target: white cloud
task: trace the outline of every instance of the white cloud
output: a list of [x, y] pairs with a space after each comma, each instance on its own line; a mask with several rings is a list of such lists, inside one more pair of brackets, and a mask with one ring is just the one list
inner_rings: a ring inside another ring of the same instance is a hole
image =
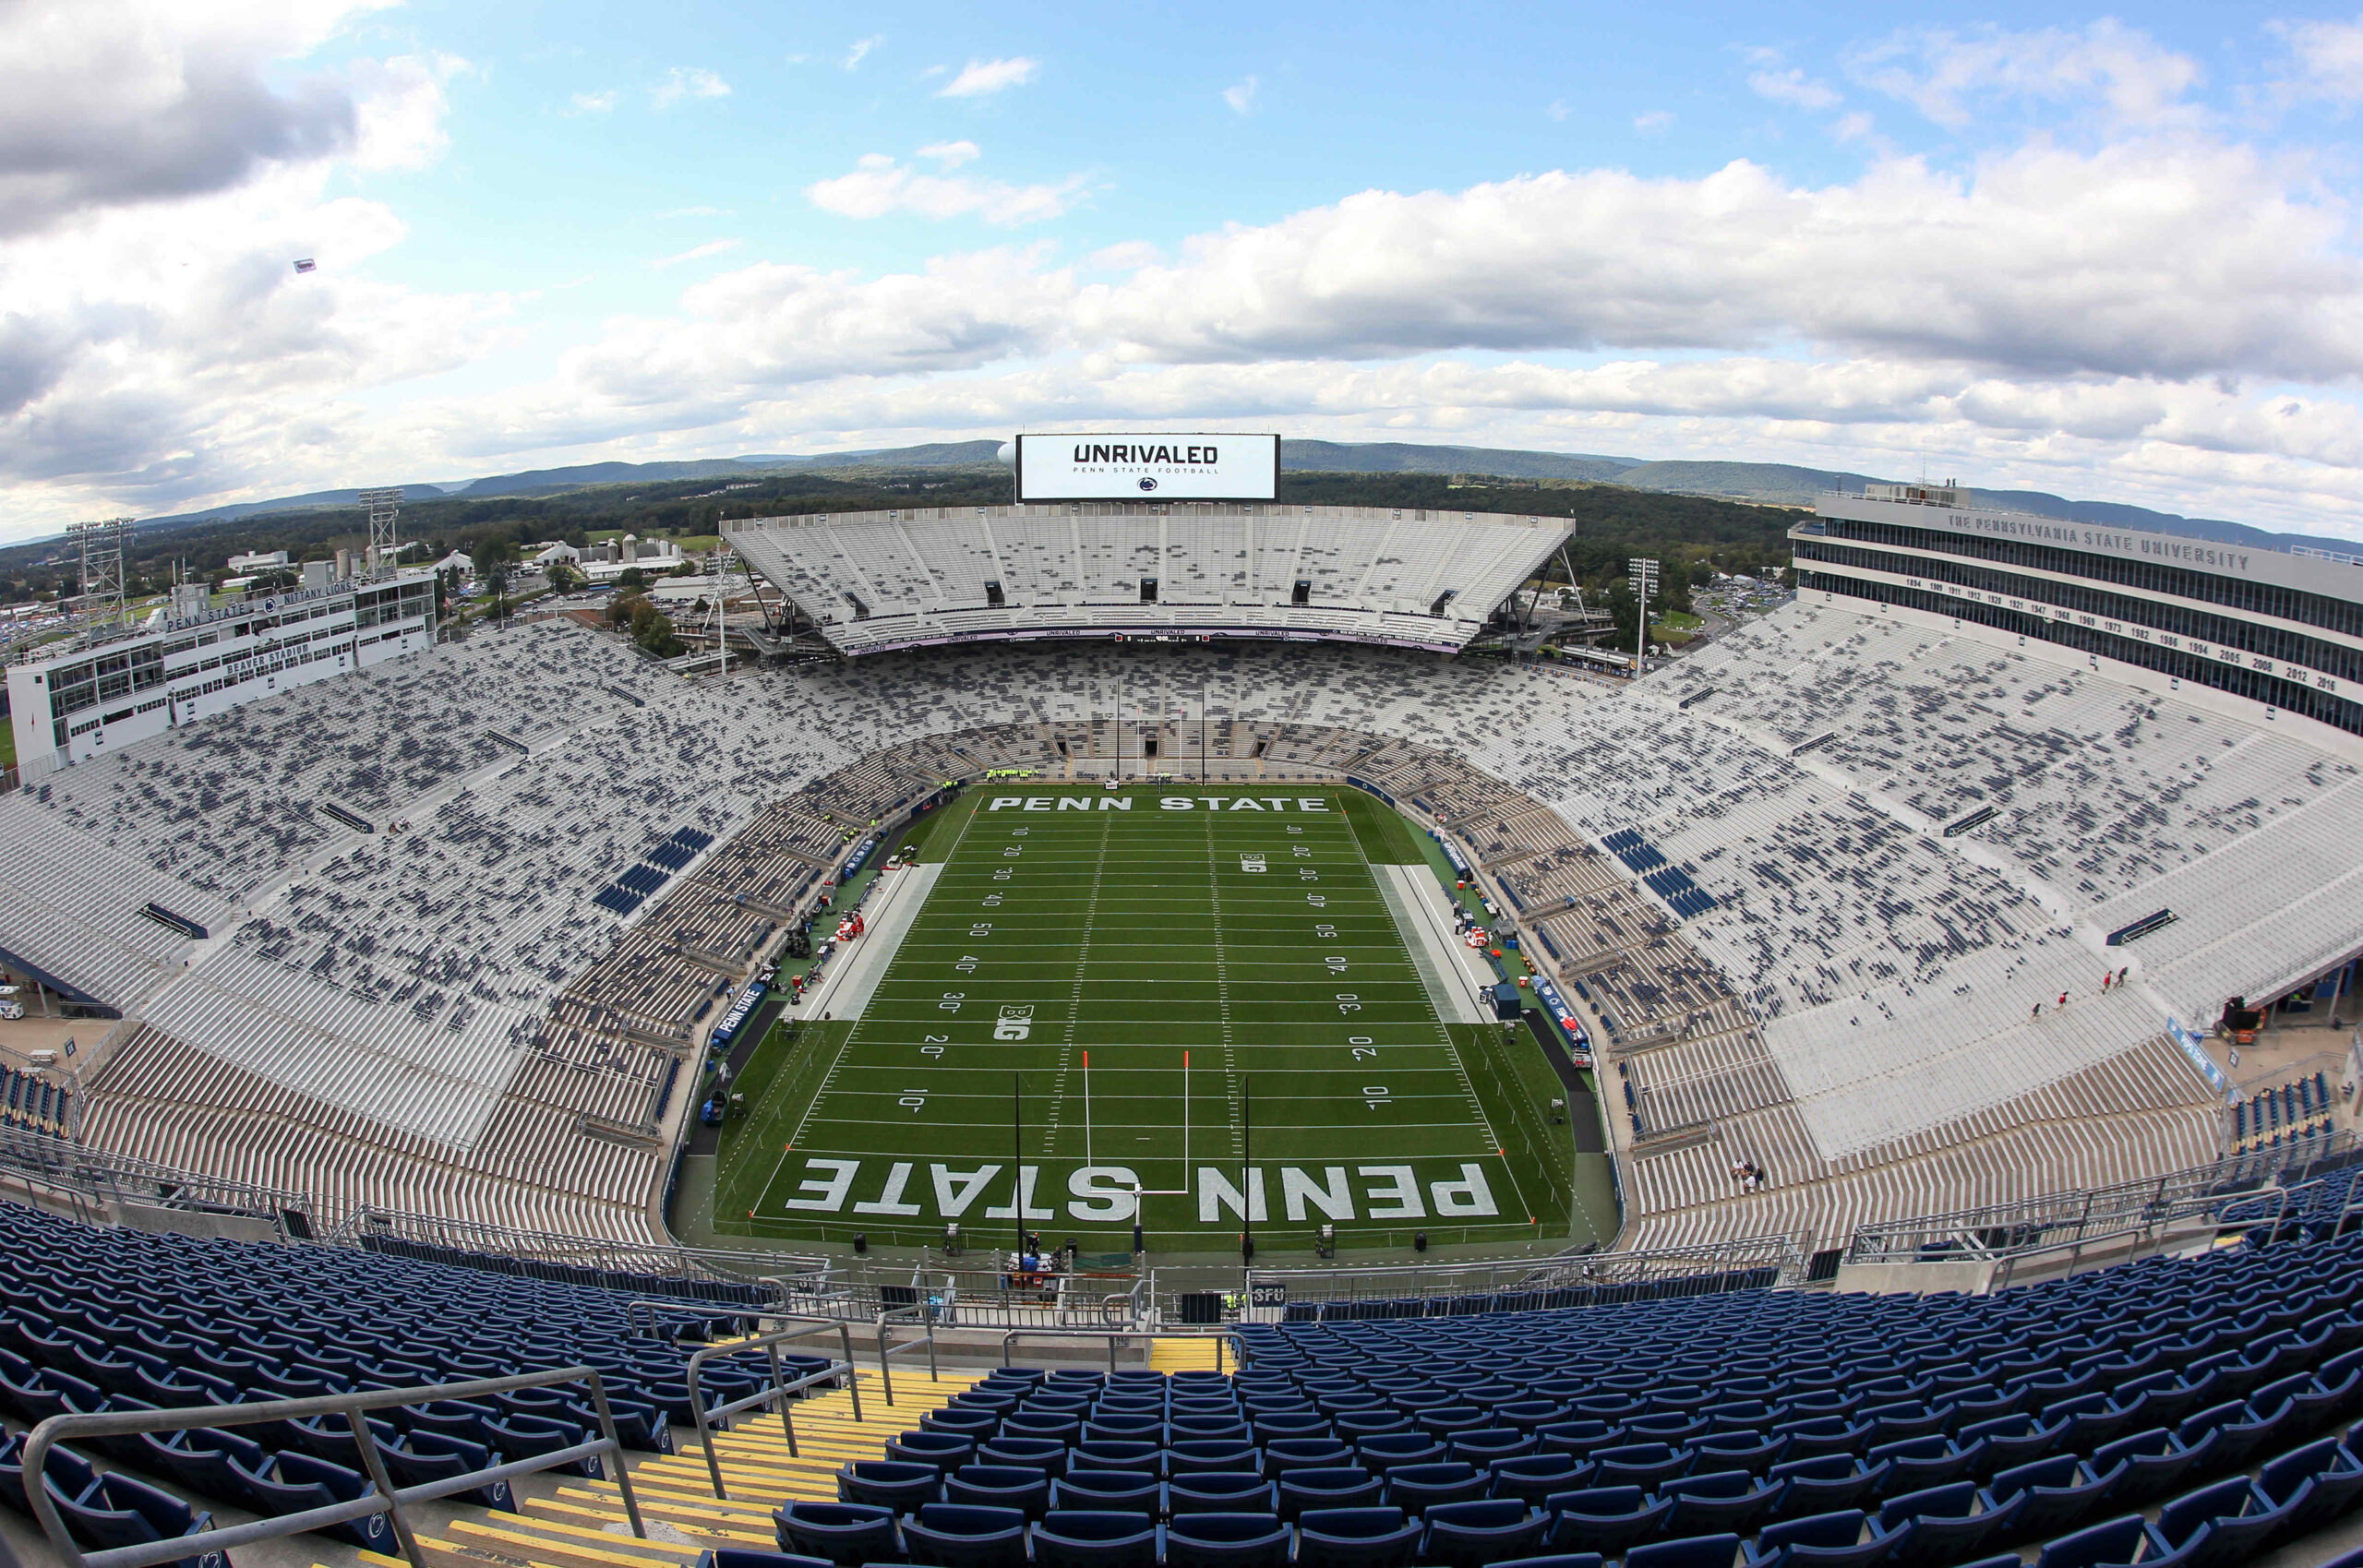
[[1570, 106], [1563, 100], [1555, 100], [1544, 109], [1546, 116], [1555, 122], [1565, 122], [1570, 112]]
[[664, 269], [728, 252], [738, 247], [743, 242], [737, 238], [726, 238], [707, 242], [683, 251], [650, 260], [647, 265], [653, 269]]
[[1997, 101], [2021, 100], [2047, 103], [2093, 102], [2117, 122], [2139, 126], [2196, 122], [2200, 113], [2184, 100], [2201, 74], [2195, 61], [2163, 47], [2146, 33], [2107, 18], [2078, 30], [2056, 28], [2017, 32], [1989, 27], [1960, 33], [1949, 29], [1908, 29], [1851, 56], [1848, 68], [1857, 80], [1913, 106], [1939, 125], [1957, 131], [1972, 124], [1973, 105], [1985, 116]]
[[2316, 19], [2271, 21], [2267, 26], [2285, 42], [2300, 77], [2291, 87], [2305, 94], [2349, 101], [2363, 100], [2363, 17], [2351, 21]]
[[1265, 225], [1200, 236], [1179, 262], [1086, 298], [1077, 307], [1110, 346], [1142, 360], [1246, 359], [1309, 353], [1358, 358], [1457, 349], [1747, 348], [1794, 341], [1908, 358], [1972, 359], [2035, 373], [2188, 376], [2236, 370], [2311, 380], [2363, 375], [2363, 270], [2344, 248], [2344, 211], [2290, 193], [2256, 152], [2235, 147], [2170, 147], [2143, 142], [2081, 154], [2038, 143], [1955, 178], [1910, 159], [1882, 158], [1853, 184], [1799, 187], [1744, 161], [1696, 180], [1647, 180], [1615, 170], [1547, 174], [1443, 193], [1367, 192]]
[[1763, 69], [1751, 74], [1748, 78], [1749, 87], [1760, 97], [1788, 106], [1815, 111], [1829, 108], [1841, 102], [1840, 94], [1823, 83], [1808, 79], [1801, 68], [1791, 68], [1784, 70]]
[[570, 98], [571, 112], [575, 114], [604, 114], [613, 111], [619, 100], [619, 94], [610, 89], [597, 91], [576, 92]]
[[651, 92], [653, 106], [662, 111], [686, 99], [714, 99], [728, 96], [732, 90], [727, 81], [713, 71], [699, 67], [674, 66]]
[[1665, 110], [1651, 110], [1634, 116], [1633, 125], [1636, 131], [1645, 135], [1653, 135], [1661, 133], [1670, 127], [1676, 118], [1673, 113]]
[[318, 6], [215, 6], [135, 0], [94, 6], [69, 0], [16, 0], [0, 7], [0, 236], [30, 233], [71, 217], [126, 204], [188, 198], [234, 188], [280, 164], [302, 163], [351, 150], [361, 131], [358, 99], [369, 87], [325, 74], [297, 75], [275, 89], [273, 63], [307, 54], [378, 0], [325, 0]]
[[884, 35], [873, 35], [858, 41], [852, 45], [842, 64], [845, 70], [849, 71], [857, 69], [867, 56], [886, 41]]
[[1086, 258], [1088, 266], [1104, 270], [1133, 270], [1163, 261], [1164, 254], [1156, 245], [1143, 241], [1127, 241], [1098, 249]]
[[449, 145], [444, 125], [449, 106], [445, 85], [472, 69], [467, 62], [455, 55], [438, 54], [431, 56], [402, 56], [382, 61], [361, 60], [348, 72], [357, 90], [359, 132], [354, 150], [354, 164], [365, 169], [423, 169], [438, 161]]
[[935, 96], [948, 98], [985, 96], [1030, 82], [1038, 73], [1039, 62], [1034, 59], [1021, 56], [986, 61], [972, 60]]
[[1221, 95], [1224, 101], [1233, 112], [1243, 116], [1249, 114], [1253, 110], [1260, 84], [1257, 77], [1250, 75], [1241, 82], [1224, 90]]
[[[1086, 178], [1077, 174], [1060, 183], [1016, 186], [960, 176], [928, 174], [899, 163], [890, 155], [871, 154], [860, 158], [854, 172], [806, 186], [806, 197], [822, 209], [850, 218], [873, 219], [900, 211], [939, 220], [973, 215], [997, 226], [1015, 226], [1062, 216], [1086, 193]], [[967, 161], [965, 155], [945, 160], [947, 170]], [[950, 144], [974, 156], [973, 144]], [[944, 150], [921, 150], [932, 157]]]
[[918, 155], [936, 161], [947, 171], [974, 161], [980, 156], [980, 149], [972, 141], [964, 139], [924, 146], [918, 150]]

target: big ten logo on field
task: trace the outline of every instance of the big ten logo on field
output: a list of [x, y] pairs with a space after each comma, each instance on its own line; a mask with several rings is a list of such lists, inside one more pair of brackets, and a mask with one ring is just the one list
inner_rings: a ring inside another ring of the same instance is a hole
[[1034, 1009], [1032, 1005], [1020, 1006], [1002, 1006], [994, 1031], [994, 1038], [998, 1041], [1026, 1041], [1029, 1036]]

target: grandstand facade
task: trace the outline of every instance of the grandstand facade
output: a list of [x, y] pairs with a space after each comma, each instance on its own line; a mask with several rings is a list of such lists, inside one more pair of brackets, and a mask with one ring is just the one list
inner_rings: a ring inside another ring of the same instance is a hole
[[1791, 531], [1801, 589], [1966, 620], [2046, 641], [2309, 717], [2352, 734], [2363, 734], [2363, 565], [2334, 557], [2043, 518], [1978, 507], [1965, 489], [1877, 485], [1865, 496], [1829, 495], [1819, 501], [1817, 520]]
[[840, 652], [852, 656], [970, 640], [1142, 636], [1348, 640], [1450, 652], [1465, 646], [1569, 535], [1565, 520], [1397, 509], [1241, 503], [1073, 502], [1051, 505], [925, 508], [873, 513], [760, 520], [731, 532], [727, 542]]
[[294, 591], [183, 617], [156, 619], [139, 628], [93, 633], [42, 649], [7, 669], [11, 715], [19, 771], [27, 778], [128, 747], [261, 698], [423, 651], [434, 644], [436, 621], [432, 573], [419, 572]]

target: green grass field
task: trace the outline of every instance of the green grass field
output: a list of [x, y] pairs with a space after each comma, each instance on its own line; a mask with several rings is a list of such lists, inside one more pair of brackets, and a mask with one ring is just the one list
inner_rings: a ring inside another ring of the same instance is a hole
[[951, 1220], [979, 1248], [1007, 1247], [1020, 1221], [1055, 1245], [1073, 1236], [1092, 1252], [1128, 1249], [1136, 1212], [1153, 1251], [1235, 1251], [1243, 1224], [1255, 1233], [1259, 1257], [1309, 1252], [1319, 1224], [1335, 1224], [1340, 1247], [1402, 1246], [1422, 1229], [1439, 1242], [1563, 1239], [1569, 1232], [1572, 1151], [1545, 1112], [1552, 1080], [1496, 1027], [1442, 1022], [1381, 894], [1372, 862], [1415, 862], [1419, 843], [1401, 819], [1352, 792], [1308, 786], [1132, 786], [1120, 793], [1027, 783], [975, 789], [933, 826], [927, 857], [942, 862], [938, 880], [859, 1020], [782, 1027], [740, 1080], [750, 1114], [725, 1131], [714, 1204], [717, 1231], [769, 1238], [934, 1243]]

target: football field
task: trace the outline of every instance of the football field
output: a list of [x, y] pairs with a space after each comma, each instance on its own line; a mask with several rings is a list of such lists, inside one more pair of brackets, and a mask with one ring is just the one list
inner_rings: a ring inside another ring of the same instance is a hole
[[1338, 1246], [1407, 1245], [1418, 1230], [1441, 1242], [1556, 1239], [1568, 1228], [1567, 1159], [1515, 1063], [1498, 1025], [1445, 1023], [1391, 914], [1371, 858], [1412, 859], [1400, 821], [1377, 832], [1379, 807], [1334, 787], [1131, 785], [1121, 791], [1023, 783], [975, 789], [938, 824], [929, 849], [934, 885], [857, 1021], [806, 1025], [750, 1089], [748, 1119], [726, 1145], [716, 1226], [767, 1237], [935, 1243], [952, 1222], [978, 1248], [1008, 1248], [1020, 1227], [1099, 1252], [1129, 1250], [1136, 1219], [1153, 1251], [1233, 1251], [1246, 1230], [1262, 1254], [1307, 1252], [1321, 1223], [1335, 1225]]

